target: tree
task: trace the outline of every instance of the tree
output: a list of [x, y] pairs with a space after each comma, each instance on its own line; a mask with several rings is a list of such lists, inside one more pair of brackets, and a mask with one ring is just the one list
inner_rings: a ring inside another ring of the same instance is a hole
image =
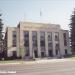
[[4, 40], [3, 39], [2, 31], [3, 29], [3, 25], [1, 17], [1, 13], [0, 16], [0, 41]]
[[71, 16], [70, 30], [70, 32], [71, 38], [70, 36], [71, 42], [72, 53], [75, 54], [75, 8], [72, 15]]
[[3, 26], [2, 19], [1, 18], [2, 14], [0, 14], [0, 58], [4, 57], [3, 56], [3, 52], [2, 54], [3, 50]]

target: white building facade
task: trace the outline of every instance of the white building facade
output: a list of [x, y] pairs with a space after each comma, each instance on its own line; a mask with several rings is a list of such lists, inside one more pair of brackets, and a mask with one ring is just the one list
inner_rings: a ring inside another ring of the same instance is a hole
[[71, 53], [70, 47], [69, 34], [68, 30], [62, 30], [60, 27], [60, 25], [52, 24], [37, 23], [29, 22], [20, 22], [18, 26], [16, 27], [8, 27], [6, 30], [7, 35], [6, 33], [7, 40], [6, 38], [7, 43], [6, 41], [7, 47], [7, 55], [8, 57], [15, 56], [24, 58], [28, 57], [29, 58], [37, 58], [52, 57], [58, 57], [68, 55], [72, 54]]

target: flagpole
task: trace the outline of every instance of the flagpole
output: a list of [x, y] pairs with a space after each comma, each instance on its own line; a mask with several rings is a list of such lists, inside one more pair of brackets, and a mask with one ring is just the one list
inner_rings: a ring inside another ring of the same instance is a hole
[[40, 24], [42, 21], [42, 11], [40, 9]]
[[24, 13], [23, 21], [27, 20], [26, 19], [26, 13]]

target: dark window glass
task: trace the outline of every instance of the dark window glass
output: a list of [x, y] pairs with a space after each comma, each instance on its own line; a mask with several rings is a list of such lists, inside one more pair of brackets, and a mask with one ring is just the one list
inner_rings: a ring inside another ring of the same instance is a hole
[[52, 50], [48, 50], [48, 56], [52, 57], [53, 55], [53, 51]]
[[17, 43], [17, 35], [16, 31], [13, 31], [12, 36], [12, 46], [15, 47], [16, 47]]
[[37, 32], [36, 31], [32, 31], [32, 39], [33, 47], [37, 47]]
[[65, 55], [69, 54], [67, 53], [67, 49], [65, 49]]
[[29, 47], [29, 31], [24, 31], [24, 45], [25, 47]]
[[29, 56], [30, 55], [29, 52], [29, 47], [26, 47], [25, 50], [25, 56]]
[[35, 58], [38, 58], [38, 51], [36, 49], [34, 52]]
[[56, 50], [56, 55], [58, 55], [58, 50]]
[[52, 43], [50, 41], [48, 44], [48, 47], [52, 47]]
[[45, 41], [42, 41], [41, 39], [40, 44], [41, 46], [45, 47]]
[[16, 51], [13, 51], [13, 58], [16, 58], [17, 56], [17, 55]]
[[24, 31], [24, 37], [29, 37], [29, 31]]
[[55, 46], [56, 49], [59, 49], [59, 45], [58, 42]]
[[13, 40], [13, 47], [16, 47], [16, 40]]
[[55, 41], [59, 41], [59, 33], [57, 31], [55, 34]]
[[41, 56], [42, 58], [45, 57], [45, 53], [43, 52], [41, 52]]
[[29, 40], [25, 40], [24, 42], [24, 46], [27, 46], [28, 48], [29, 44]]
[[40, 32], [40, 46], [44, 46], [45, 48], [45, 32]]
[[64, 42], [64, 46], [67, 46], [67, 42], [66, 33], [63, 34]]
[[50, 32], [48, 32], [48, 41], [52, 41], [52, 33]]

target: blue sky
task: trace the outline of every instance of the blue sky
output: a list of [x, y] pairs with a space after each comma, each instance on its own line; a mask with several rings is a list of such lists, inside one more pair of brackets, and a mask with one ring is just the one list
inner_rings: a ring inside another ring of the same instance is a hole
[[[75, 4], [75, 0], [0, 0], [0, 13], [4, 14], [2, 16], [3, 22], [5, 26], [5, 27], [10, 26], [17, 26], [17, 24], [21, 21], [25, 21], [40, 22], [49, 23], [60, 24], [61, 26], [61, 28], [65, 29], [69, 29], [68, 25], [70, 22], [70, 16], [71, 16], [73, 9], [74, 11]], [[42, 14], [41, 15], [40, 17], [40, 10]]]

